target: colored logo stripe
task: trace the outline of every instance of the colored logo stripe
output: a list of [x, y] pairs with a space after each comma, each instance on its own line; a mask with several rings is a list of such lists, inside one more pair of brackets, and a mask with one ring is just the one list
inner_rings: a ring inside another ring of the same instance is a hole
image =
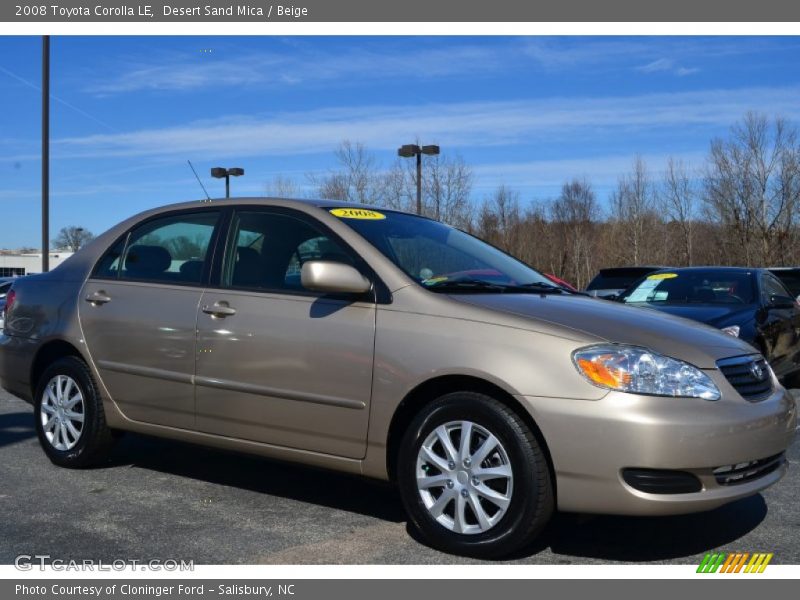
[[774, 553], [755, 553], [751, 554], [746, 552], [744, 553], [706, 553], [696, 571], [698, 573], [763, 573], [767, 566], [773, 558]]
[[716, 554], [706, 554], [703, 560], [700, 564], [696, 572], [701, 573], [715, 573], [726, 557], [726, 554], [722, 553]]

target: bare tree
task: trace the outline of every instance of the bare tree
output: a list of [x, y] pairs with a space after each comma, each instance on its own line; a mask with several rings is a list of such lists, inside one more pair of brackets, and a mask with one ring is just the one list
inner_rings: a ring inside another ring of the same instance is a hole
[[90, 231], [84, 228], [75, 226], [68, 226], [61, 228], [57, 236], [51, 241], [54, 248], [67, 250], [76, 252], [95, 237]]
[[645, 162], [641, 156], [636, 156], [633, 162], [632, 171], [620, 177], [617, 188], [611, 195], [611, 202], [621, 239], [624, 245], [621, 251], [621, 255], [625, 261], [634, 264], [641, 264], [647, 255], [645, 249], [646, 241], [645, 237], [648, 223], [652, 221], [653, 195], [653, 185]]
[[729, 139], [716, 139], [712, 141], [705, 180], [704, 199], [708, 218], [720, 223], [734, 234], [734, 244], [728, 244], [728, 260], [754, 264], [775, 264], [788, 261], [791, 245], [787, 242], [794, 237], [800, 196], [800, 173], [797, 168], [800, 161], [797, 130], [780, 117], [770, 121], [766, 116], [749, 112], [741, 122], [733, 126]]
[[299, 184], [293, 179], [282, 174], [278, 174], [269, 182], [265, 185], [265, 194], [267, 197], [286, 198], [296, 198], [301, 197], [302, 193]]
[[682, 241], [683, 254], [681, 263], [687, 265], [692, 265], [692, 253], [693, 235], [697, 190], [682, 161], [669, 157], [659, 196], [665, 210], [665, 214], [677, 224], [680, 230]]
[[374, 204], [381, 202], [381, 191], [375, 158], [369, 153], [364, 145], [360, 143], [355, 143], [345, 140], [339, 146], [334, 153], [340, 168], [320, 178], [312, 174], [308, 177], [317, 188], [320, 197], [349, 202]]
[[[622, 174], [607, 203], [600, 201], [588, 181], [578, 178], [567, 180], [556, 199], [533, 201], [522, 207], [519, 193], [503, 184], [479, 202], [474, 202], [473, 171], [459, 156], [424, 157], [423, 166], [423, 213], [467, 230], [508, 251], [537, 268], [553, 272], [583, 288], [600, 267], [634, 264], [734, 264], [769, 265], [800, 264], [800, 134], [786, 120], [750, 113], [725, 136], [712, 141], [707, 163], [696, 173], [679, 160], [672, 157], [656, 180], [641, 157], [634, 157], [630, 171]], [[416, 210], [415, 162], [396, 158], [384, 165], [360, 143], [344, 141], [335, 151], [337, 167], [321, 175], [309, 175], [309, 180], [319, 196], [342, 201], [363, 202], [409, 211]], [[299, 196], [299, 186], [290, 179], [277, 177], [267, 188], [272, 195]]]
[[381, 175], [382, 199], [382, 204], [389, 208], [412, 212], [415, 210], [415, 199], [414, 194], [407, 170], [404, 164], [398, 159], [392, 164], [390, 168]]
[[498, 187], [492, 195], [485, 199], [478, 213], [477, 220], [475, 227], [478, 236], [512, 254], [518, 254], [520, 249], [517, 243], [520, 238], [522, 218], [519, 200], [519, 192], [503, 184]]
[[423, 172], [423, 188], [425, 199], [425, 213], [432, 217], [460, 228], [466, 228], [472, 216], [470, 200], [473, 178], [472, 170], [466, 165], [461, 157], [450, 159], [439, 154], [426, 160]]
[[596, 197], [590, 183], [585, 179], [577, 178], [563, 184], [560, 196], [551, 204], [551, 226], [560, 231], [559, 244], [561, 251], [561, 259], [556, 270], [558, 275], [567, 278], [579, 287], [583, 287], [594, 274], [593, 257], [594, 242], [593, 238], [594, 230], [593, 221], [597, 214]]

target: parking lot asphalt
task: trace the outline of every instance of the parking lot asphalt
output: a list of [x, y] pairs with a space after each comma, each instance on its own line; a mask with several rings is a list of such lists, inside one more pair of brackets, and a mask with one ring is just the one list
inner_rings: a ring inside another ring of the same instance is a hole
[[[370, 480], [127, 433], [116, 446], [110, 461], [101, 467], [77, 471], [54, 467], [38, 447], [30, 406], [0, 390], [0, 564], [11, 564], [19, 554], [45, 554], [60, 560], [194, 560], [196, 564], [310, 564], [340, 563], [409, 564], [468, 563], [477, 561], [444, 554], [420, 544], [409, 534], [399, 496], [392, 486]], [[792, 464], [784, 480], [764, 493], [706, 513], [678, 517], [638, 518], [558, 514], [536, 544], [507, 562], [536, 564], [699, 563], [707, 550], [775, 552], [775, 564], [800, 564], [800, 443], [797, 438], [787, 454]]]

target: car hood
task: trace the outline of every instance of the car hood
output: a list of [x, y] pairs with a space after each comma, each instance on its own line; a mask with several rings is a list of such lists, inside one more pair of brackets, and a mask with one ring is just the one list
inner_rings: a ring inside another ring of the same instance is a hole
[[660, 312], [582, 296], [522, 294], [458, 294], [449, 297], [459, 302], [529, 318], [535, 321], [550, 323], [585, 334], [603, 341], [641, 346], [690, 363], [702, 368], [715, 368], [717, 359], [752, 353], [754, 349], [745, 342], [700, 323]]
[[656, 311], [705, 323], [716, 327], [723, 323], [727, 323], [733, 321], [737, 321], [737, 317], [746, 320], [751, 317], [755, 311], [755, 307], [747, 305], [744, 306], [740, 305], [724, 306], [716, 305], [673, 305], [641, 304], [636, 307], [648, 308]]

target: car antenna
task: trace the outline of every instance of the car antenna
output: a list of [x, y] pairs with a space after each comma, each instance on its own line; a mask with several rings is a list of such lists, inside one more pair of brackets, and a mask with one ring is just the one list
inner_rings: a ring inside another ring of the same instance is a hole
[[187, 163], [188, 163], [202, 189], [206, 196], [208, 200], [212, 200], [206, 189], [190, 160], [187, 159]]

